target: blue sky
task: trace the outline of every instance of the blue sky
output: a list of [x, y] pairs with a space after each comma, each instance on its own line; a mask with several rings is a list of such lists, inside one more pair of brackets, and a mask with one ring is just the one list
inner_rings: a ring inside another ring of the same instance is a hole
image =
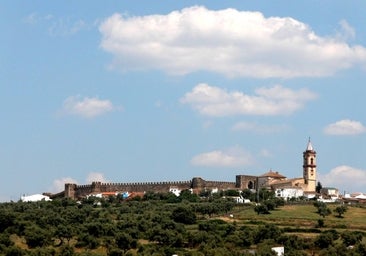
[[302, 154], [310, 137], [318, 156], [318, 180], [325, 186], [334, 186], [346, 192], [366, 191], [366, 117], [365, 112], [366, 50], [365, 1], [278, 1], [269, 3], [265, 1], [111, 1], [101, 3], [97, 1], [49, 2], [1, 1], [0, 6], [2, 41], [0, 47], [0, 113], [1, 121], [0, 148], [0, 201], [17, 200], [23, 194], [61, 191], [65, 182], [85, 184], [95, 180], [113, 182], [158, 181], [183, 181], [198, 176], [208, 180], [234, 181], [237, 174], [261, 175], [271, 169], [278, 171], [289, 178], [302, 176]]

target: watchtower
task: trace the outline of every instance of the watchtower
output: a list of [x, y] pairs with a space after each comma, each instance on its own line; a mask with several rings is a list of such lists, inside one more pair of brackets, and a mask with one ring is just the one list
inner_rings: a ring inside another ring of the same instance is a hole
[[304, 190], [310, 192], [314, 192], [316, 187], [316, 182], [317, 172], [316, 167], [317, 169], [316, 160], [316, 152], [312, 146], [310, 138], [309, 139], [306, 150], [303, 153], [303, 176], [305, 184], [305, 186]]

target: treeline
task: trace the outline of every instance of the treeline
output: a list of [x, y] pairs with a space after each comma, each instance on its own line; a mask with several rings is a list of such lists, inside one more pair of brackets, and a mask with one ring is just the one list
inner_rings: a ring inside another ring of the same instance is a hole
[[[362, 243], [363, 233], [347, 231], [340, 233], [335, 230], [320, 233], [313, 239], [299, 237], [273, 224], [244, 224], [233, 221], [226, 221], [221, 216], [229, 216], [231, 212], [239, 207], [249, 207], [255, 210], [255, 205], [239, 206], [230, 198], [238, 192], [231, 191], [219, 194], [196, 195], [184, 190], [178, 197], [171, 193], [146, 193], [143, 198], [138, 197], [132, 200], [126, 200], [121, 197], [98, 198], [90, 197], [79, 202], [66, 199], [55, 200], [51, 202], [38, 202], [32, 203], [18, 202], [4, 203], [0, 204], [0, 255], [13, 256], [21, 255], [48, 256], [87, 256], [162, 255], [213, 256], [266, 255], [276, 255], [271, 249], [274, 246], [285, 246], [287, 255], [307, 255], [306, 252], [317, 251], [321, 255], [366, 255], [366, 246]], [[263, 193], [262, 205], [274, 199], [272, 195]]]

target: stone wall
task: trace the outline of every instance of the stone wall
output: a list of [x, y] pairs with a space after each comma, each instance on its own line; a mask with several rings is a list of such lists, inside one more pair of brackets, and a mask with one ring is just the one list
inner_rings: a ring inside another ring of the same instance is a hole
[[174, 187], [180, 190], [192, 189], [193, 193], [198, 193], [203, 190], [211, 190], [216, 189], [220, 190], [239, 189], [236, 182], [210, 181], [203, 180], [202, 178], [196, 177], [189, 181], [156, 182], [147, 182], [125, 183], [110, 183], [92, 182], [92, 184], [84, 185], [69, 184], [65, 184], [65, 190], [63, 194], [67, 198], [76, 199], [85, 197], [90, 194], [94, 194], [106, 192], [151, 192], [169, 192], [170, 188]]

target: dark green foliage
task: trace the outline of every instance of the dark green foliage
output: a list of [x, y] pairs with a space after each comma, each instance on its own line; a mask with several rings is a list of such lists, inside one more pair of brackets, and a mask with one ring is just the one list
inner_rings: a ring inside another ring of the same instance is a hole
[[250, 189], [246, 189], [244, 190], [243, 190], [241, 194], [243, 198], [248, 199], [252, 202], [255, 202], [256, 200], [256, 193], [252, 192]]
[[60, 251], [59, 255], [62, 256], [74, 256], [75, 254], [73, 247], [72, 247], [68, 245], [64, 245], [66, 246], [62, 246], [60, 249]]
[[259, 227], [254, 237], [254, 243], [259, 243], [267, 239], [273, 239], [276, 241], [280, 238], [283, 233], [283, 231], [276, 226], [272, 224], [267, 224], [264, 226]]
[[338, 217], [341, 218], [343, 214], [347, 211], [347, 207], [343, 205], [339, 206], [337, 206], [333, 211], [338, 214]]
[[12, 246], [8, 248], [7, 248], [5, 252], [5, 256], [22, 256], [26, 255], [26, 251], [16, 246]]
[[318, 219], [317, 223], [317, 227], [321, 228], [325, 226], [324, 221], [323, 219]]
[[318, 201], [314, 202], [314, 205], [317, 209], [317, 213], [324, 218], [332, 213], [331, 212], [331, 211], [324, 202], [323, 202]]
[[354, 245], [362, 241], [363, 237], [362, 233], [355, 231], [346, 231], [341, 234], [341, 238], [343, 242], [346, 246]]
[[13, 243], [15, 242], [11, 241], [10, 236], [8, 233], [1, 233], [0, 236], [0, 248], [3, 247], [5, 247], [6, 248], [11, 246], [15, 244]]
[[189, 190], [183, 190], [182, 192], [181, 190], [179, 197], [181, 200], [182, 201], [196, 202], [200, 201], [199, 200], [199, 199], [198, 195], [193, 193]]
[[176, 222], [186, 224], [192, 224], [196, 223], [196, 216], [192, 209], [190, 207], [186, 206], [180, 206], [173, 210], [172, 215], [172, 219]]
[[319, 193], [321, 192], [322, 186], [321, 182], [318, 181], [315, 190], [316, 188], [316, 192]]
[[27, 244], [30, 248], [40, 247], [48, 245], [50, 242], [50, 235], [46, 230], [35, 225], [33, 225], [28, 227], [27, 227], [24, 234]]
[[14, 213], [7, 211], [9, 210], [2, 211], [4, 210], [0, 210], [0, 233], [3, 233], [7, 228], [12, 226], [14, 223], [16, 216], [15, 217]]
[[[364, 255], [365, 247], [362, 242], [363, 234], [349, 231], [339, 233], [334, 230], [320, 233], [319, 229], [297, 226], [280, 228], [273, 224], [267, 224], [267, 219], [274, 223], [273, 216], [261, 216], [257, 218], [242, 220], [228, 219], [228, 214], [240, 215], [240, 211], [244, 209], [257, 209], [251, 205], [238, 205], [228, 198], [223, 198], [224, 193], [211, 194], [207, 197], [201, 199], [189, 191], [185, 191], [178, 197], [171, 193], [147, 193], [145, 197], [138, 201], [110, 197], [105, 199], [95, 198], [90, 198], [79, 204], [73, 201], [64, 199], [51, 202], [23, 203], [21, 202], [0, 204], [0, 222], [4, 225], [0, 234], [0, 255], [61, 256], [83, 256], [170, 255], [176, 254], [184, 256], [218, 255], [233, 256], [253, 255], [249, 251], [258, 247], [257, 255], [273, 255], [268, 247], [282, 245], [287, 248], [286, 255], [294, 256], [298, 255], [302, 256], [304, 251], [309, 252], [313, 249], [324, 254], [331, 253], [338, 249], [352, 245], [354, 249], [343, 250], [354, 255]], [[283, 205], [284, 201], [273, 197], [268, 191], [262, 190], [264, 200], [259, 204], [266, 208], [275, 209]], [[304, 239], [297, 236], [296, 232], [303, 233], [319, 233], [316, 239]], [[245, 191], [249, 196], [255, 194], [250, 191]]]
[[329, 246], [333, 245], [333, 242], [339, 238], [339, 233], [335, 230], [327, 230], [329, 231], [322, 232], [315, 240], [315, 245], [322, 249], [324, 248], [328, 248]]
[[259, 204], [254, 207], [254, 211], [259, 215], [260, 214], [270, 214], [270, 213], [267, 206], [263, 204]]
[[223, 195], [226, 196], [230, 196], [228, 197], [232, 196], [231, 197], [235, 196], [239, 196], [240, 194], [241, 193], [237, 190], [226, 190], [228, 191], [224, 191]]
[[265, 242], [258, 244], [257, 250], [255, 254], [255, 255], [262, 256], [277, 256], [277, 254], [276, 252], [272, 250], [272, 246], [273, 248], [275, 244], [270, 240], [266, 240]]
[[116, 243], [116, 244], [118, 247], [118, 248], [123, 250], [124, 251], [128, 250], [132, 248], [136, 248], [137, 246], [137, 239], [133, 238], [130, 234], [126, 233], [120, 233], [118, 234], [117, 235], [115, 239]]

